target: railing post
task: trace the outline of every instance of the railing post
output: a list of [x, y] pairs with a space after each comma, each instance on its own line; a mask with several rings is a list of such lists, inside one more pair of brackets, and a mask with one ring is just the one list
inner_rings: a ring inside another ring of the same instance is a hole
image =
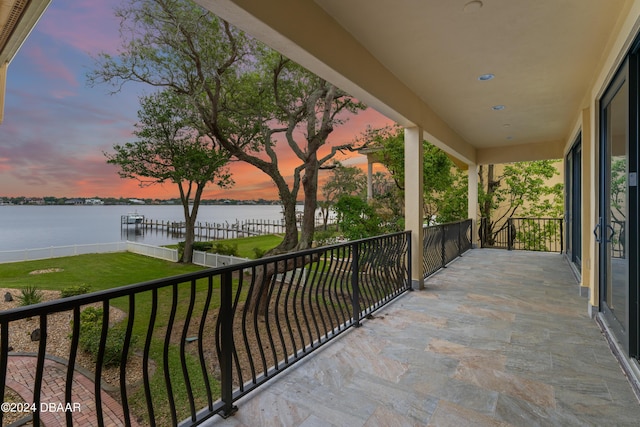
[[458, 230], [458, 256], [459, 258], [462, 254], [461, 245], [461, 233], [462, 225], [461, 227], [462, 222], [460, 220], [457, 224]]
[[361, 313], [360, 304], [359, 279], [358, 275], [359, 269], [359, 245], [356, 243], [352, 245], [352, 272], [351, 281], [353, 297], [352, 303], [353, 307], [353, 321], [355, 327], [360, 327], [360, 311]]
[[442, 268], [446, 268], [445, 250], [446, 230], [446, 225], [441, 225], [441, 252]]
[[513, 224], [512, 222], [512, 218], [508, 218], [507, 221], [507, 247], [508, 251], [513, 249], [512, 240], [512, 228]]
[[560, 253], [562, 254], [564, 250], [563, 243], [563, 237], [564, 239], [563, 230], [563, 220], [564, 219], [560, 218], [558, 220], [560, 224]]
[[221, 293], [220, 310], [221, 332], [220, 342], [221, 352], [220, 368], [221, 370], [221, 399], [224, 405], [221, 414], [224, 419], [234, 414], [238, 408], [233, 405], [233, 380], [232, 376], [233, 350], [233, 329], [232, 296], [232, 279], [231, 272], [223, 272], [221, 279]]
[[405, 232], [405, 236], [407, 240], [407, 272], [408, 276], [406, 281], [407, 291], [413, 291], [412, 280], [412, 259], [411, 236], [411, 232]]

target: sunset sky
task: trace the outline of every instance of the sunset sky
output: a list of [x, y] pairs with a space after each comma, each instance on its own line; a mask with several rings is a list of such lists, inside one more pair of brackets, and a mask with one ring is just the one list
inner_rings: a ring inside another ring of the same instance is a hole
[[[93, 68], [92, 55], [102, 52], [115, 54], [120, 44], [118, 33], [119, 22], [114, 16], [112, 8], [122, 0], [54, 0], [9, 67], [8, 72], [4, 122], [0, 126], [0, 196], [113, 197], [164, 198], [178, 197], [178, 189], [172, 184], [140, 188], [137, 181], [118, 178], [116, 166], [106, 164], [103, 152], [110, 151], [113, 145], [131, 141], [141, 94], [149, 93], [150, 89], [141, 85], [128, 84], [122, 93], [108, 95], [108, 86], [88, 87], [85, 74]], [[277, 199], [276, 189], [267, 176], [248, 164], [234, 163], [231, 168], [236, 184], [231, 190], [222, 190], [210, 184], [204, 198]], [[334, 131], [329, 140], [336, 144], [351, 141], [369, 125], [379, 127], [392, 123], [374, 110], [368, 109]], [[280, 159], [283, 169], [291, 168], [293, 159], [283, 146]], [[362, 155], [347, 162], [353, 164], [366, 162]]]

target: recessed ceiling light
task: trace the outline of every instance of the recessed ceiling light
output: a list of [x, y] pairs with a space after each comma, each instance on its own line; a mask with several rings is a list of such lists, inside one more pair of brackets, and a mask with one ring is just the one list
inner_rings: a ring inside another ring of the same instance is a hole
[[477, 78], [479, 79], [477, 80], [484, 81], [492, 80], [495, 76], [496, 75], [489, 73], [481, 75]]
[[482, 1], [475, 0], [468, 2], [463, 8], [463, 12], [468, 13], [475, 12], [479, 10], [483, 7], [483, 5]]
[[493, 110], [497, 111], [504, 110], [506, 107], [503, 105], [495, 105], [491, 107]]

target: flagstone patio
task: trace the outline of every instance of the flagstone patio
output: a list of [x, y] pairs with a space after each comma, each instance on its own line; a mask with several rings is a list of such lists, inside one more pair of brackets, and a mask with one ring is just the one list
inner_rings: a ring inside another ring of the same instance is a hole
[[207, 423], [213, 426], [457, 426], [602, 426], [636, 426], [640, 419], [640, 405], [595, 321], [587, 316], [587, 300], [579, 295], [578, 286], [564, 257], [558, 254], [484, 249], [474, 249], [428, 279], [425, 290], [409, 293], [375, 314], [374, 318], [363, 322], [362, 327], [349, 331], [274, 380], [238, 401], [239, 412], [226, 420], [216, 417]]

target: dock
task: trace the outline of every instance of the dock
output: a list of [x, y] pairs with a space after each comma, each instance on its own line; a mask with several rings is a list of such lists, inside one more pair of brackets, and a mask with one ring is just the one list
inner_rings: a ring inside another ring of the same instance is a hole
[[[197, 222], [194, 228], [195, 237], [202, 239], [213, 240], [246, 237], [273, 234], [281, 234], [285, 232], [285, 226], [284, 221], [259, 219], [230, 222], [225, 221], [224, 223]], [[144, 230], [163, 232], [175, 235], [185, 235], [186, 226], [184, 221], [176, 221], [154, 220], [145, 218], [141, 223], [134, 224], [136, 228]]]

